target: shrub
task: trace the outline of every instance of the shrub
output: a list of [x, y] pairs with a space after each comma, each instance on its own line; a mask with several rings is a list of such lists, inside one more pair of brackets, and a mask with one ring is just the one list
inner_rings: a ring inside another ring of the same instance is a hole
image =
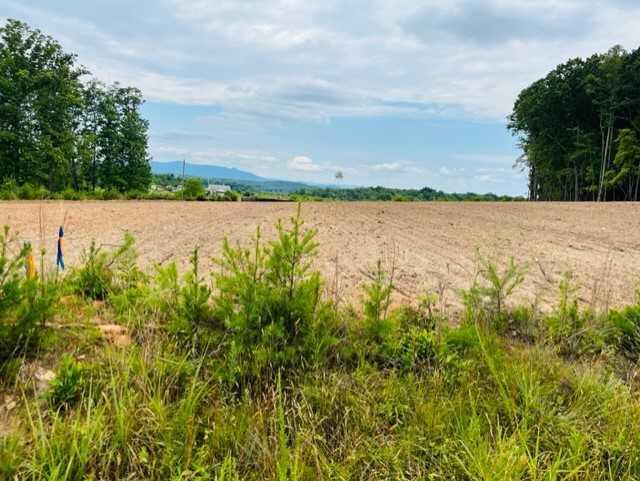
[[437, 307], [440, 302], [440, 296], [434, 292], [427, 292], [427, 293], [419, 297], [417, 306], [414, 312], [414, 323], [420, 327], [429, 330], [435, 330], [438, 324], [446, 320], [442, 312], [438, 311]]
[[609, 313], [609, 321], [618, 332], [617, 344], [621, 352], [632, 361], [636, 361], [640, 360], [640, 306], [630, 306], [620, 311], [614, 310]]
[[12, 191], [8, 190], [0, 190], [0, 200], [7, 201], [19, 199], [16, 193]]
[[31, 252], [31, 247], [26, 245], [14, 255], [10, 253], [10, 244], [16, 240], [10, 236], [9, 228], [5, 227], [4, 232], [0, 237], [0, 363], [3, 364], [16, 356], [22, 355], [27, 353], [38, 344], [40, 329], [52, 314], [58, 291], [56, 284], [47, 280], [41, 272], [39, 278], [26, 279], [25, 270], [25, 264], [27, 257]]
[[118, 200], [122, 199], [122, 194], [117, 190], [113, 188], [108, 188], [110, 189], [103, 190], [100, 194], [101, 201], [102, 200], [108, 201], [111, 200]]
[[[442, 335], [432, 329], [426, 329], [413, 325], [400, 330], [394, 330], [382, 340], [377, 342], [370, 342], [365, 345], [364, 358], [370, 363], [379, 368], [398, 370], [401, 373], [423, 374], [427, 371], [440, 372], [447, 381], [452, 382], [458, 379], [468, 363], [462, 357], [468, 349], [478, 347], [478, 338], [474, 328], [469, 334], [474, 337], [468, 340], [469, 346], [462, 346], [455, 344], [461, 340], [468, 341], [462, 337], [467, 334], [464, 328], [447, 331]], [[455, 336], [459, 331], [463, 336]]]
[[24, 301], [27, 287], [23, 272], [25, 264], [25, 259], [30, 250], [25, 246], [17, 255], [11, 256], [9, 252], [9, 229], [5, 226], [4, 235], [0, 236], [0, 362], [4, 362], [23, 351], [34, 339], [37, 326], [31, 322], [25, 322], [18, 313]]
[[191, 265], [191, 271], [186, 275], [184, 286], [180, 291], [180, 313], [185, 320], [193, 324], [208, 324], [212, 322], [212, 309], [209, 303], [211, 295], [211, 289], [200, 276], [199, 271], [199, 251], [196, 246], [190, 259]]
[[44, 187], [40, 187], [27, 183], [26, 183], [18, 188], [18, 198], [26, 200], [33, 200], [44, 199], [49, 197], [49, 193]]
[[374, 269], [369, 273], [370, 283], [364, 286], [364, 294], [363, 305], [365, 328], [367, 334], [369, 338], [375, 341], [382, 341], [389, 335], [393, 328], [393, 323], [388, 320], [388, 313], [393, 289], [394, 267], [389, 271], [385, 270], [381, 260], [378, 260]]
[[224, 192], [223, 196], [223, 200], [228, 201], [237, 201], [241, 200], [241, 194], [238, 192], [231, 190]]
[[147, 198], [147, 193], [143, 191], [138, 190], [135, 190], [131, 191], [127, 191], [124, 195], [125, 198], [129, 200], [139, 200]]
[[93, 239], [88, 250], [82, 253], [82, 266], [75, 273], [75, 290], [86, 298], [93, 299], [105, 299], [111, 287], [112, 277], [112, 273], [108, 266], [108, 255], [99, 248], [96, 244]]
[[95, 241], [91, 242], [89, 249], [84, 251], [82, 255], [82, 265], [72, 273], [72, 284], [76, 292], [86, 298], [97, 300], [105, 300], [112, 291], [121, 291], [132, 286], [143, 277], [136, 264], [137, 256], [134, 239], [131, 234], [126, 233], [122, 244], [112, 251], [103, 251], [101, 247], [96, 247]]
[[153, 278], [155, 285], [151, 292], [151, 295], [148, 301], [157, 311], [170, 318], [174, 317], [178, 306], [181, 289], [179, 284], [177, 267], [174, 261], [165, 266], [156, 266], [156, 272]]
[[572, 276], [567, 272], [560, 283], [559, 290], [559, 301], [556, 311], [545, 319], [545, 323], [550, 340], [555, 344], [562, 356], [579, 356], [600, 353], [605, 346], [607, 338], [610, 334], [605, 326], [592, 311], [580, 311], [576, 294], [577, 290], [572, 284]]
[[399, 342], [395, 348], [394, 357], [398, 366], [405, 370], [416, 370], [422, 368], [430, 368], [434, 366], [438, 358], [439, 344], [435, 331], [423, 329], [413, 327], [402, 335]]
[[189, 200], [204, 199], [205, 195], [205, 191], [204, 186], [202, 182], [199, 178], [187, 178], [184, 182], [183, 188], [182, 190], [183, 198]]
[[517, 264], [512, 256], [502, 268], [497, 264], [486, 258], [478, 255], [478, 265], [477, 276], [469, 290], [462, 290], [461, 295], [465, 310], [465, 321], [470, 322], [479, 322], [493, 327], [499, 330], [503, 329], [507, 320], [506, 311], [506, 300], [525, 279], [526, 267]]
[[12, 178], [4, 181], [0, 187], [0, 200], [14, 200], [18, 198], [18, 190], [16, 182]]
[[391, 200], [395, 202], [409, 202], [413, 200], [411, 198], [404, 195], [398, 194], [394, 194]]
[[471, 325], [463, 325], [458, 328], [453, 328], [444, 330], [443, 337], [443, 343], [449, 351], [459, 354], [466, 354], [472, 352], [476, 353], [480, 351], [480, 342], [477, 329]]
[[442, 316], [436, 310], [436, 306], [439, 301], [439, 295], [431, 292], [420, 297], [417, 306], [404, 306], [390, 311], [391, 298], [394, 288], [395, 260], [389, 269], [385, 269], [380, 259], [367, 276], [371, 280], [364, 288], [363, 306], [364, 344], [360, 346], [361, 355], [370, 362], [380, 367], [414, 371], [440, 366], [446, 364], [443, 360], [449, 356], [443, 352], [436, 328]]
[[61, 195], [62, 199], [67, 200], [74, 201], [81, 200], [85, 200], [87, 197], [85, 193], [81, 191], [75, 190], [71, 188], [68, 188], [63, 191]]
[[45, 397], [50, 405], [57, 409], [66, 409], [73, 406], [80, 398], [83, 390], [83, 381], [84, 383], [83, 368], [77, 363], [73, 357], [69, 355], [64, 355], [57, 369], [56, 376], [52, 381], [45, 395]]
[[258, 230], [252, 248], [233, 247], [225, 239], [222, 257], [217, 261], [222, 271], [214, 276], [217, 291], [213, 298], [213, 317], [217, 323], [216, 328], [225, 329], [227, 335], [225, 376], [236, 384], [255, 379], [268, 377], [281, 370], [287, 370], [295, 367], [301, 369], [322, 362], [327, 349], [333, 343], [330, 334], [333, 311], [330, 305], [321, 299], [322, 284], [319, 273], [312, 269], [312, 261], [317, 252], [316, 230], [305, 230], [298, 206], [297, 216], [292, 218], [290, 229], [285, 228], [282, 222], [277, 223], [277, 238], [265, 246]]
[[534, 342], [539, 332], [539, 318], [536, 314], [536, 310], [532, 307], [522, 306], [515, 306], [508, 314], [507, 321], [504, 327], [510, 336], [530, 343]]

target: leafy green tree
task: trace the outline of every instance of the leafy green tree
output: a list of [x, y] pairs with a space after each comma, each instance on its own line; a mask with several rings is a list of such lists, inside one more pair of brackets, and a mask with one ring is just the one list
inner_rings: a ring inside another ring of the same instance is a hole
[[621, 188], [625, 193], [625, 200], [633, 200], [638, 198], [638, 192], [640, 181], [640, 145], [635, 131], [629, 128], [620, 130], [619, 134], [616, 140], [617, 152], [613, 163], [615, 167], [615, 174], [608, 179], [607, 186], [613, 188]]
[[115, 85], [106, 87], [93, 79], [84, 85], [81, 78], [89, 72], [76, 65], [76, 55], [66, 53], [55, 40], [19, 21], [9, 20], [0, 30], [0, 152], [0, 181], [14, 180], [19, 187], [28, 184], [59, 192], [71, 187], [77, 190], [100, 187], [122, 191], [148, 189], [151, 179], [148, 150], [148, 123], [139, 113], [144, 99], [138, 89]]
[[[510, 130], [518, 136], [524, 153], [519, 162], [529, 172], [529, 199], [534, 200], [637, 200], [636, 187], [640, 177], [633, 163], [632, 137], [630, 133], [620, 136], [624, 129], [639, 130], [640, 108], [640, 49], [629, 53], [617, 45], [604, 54], [592, 56], [586, 59], [573, 59], [557, 67], [547, 75], [522, 91], [516, 100], [509, 124]], [[625, 152], [618, 158], [620, 148]]]
[[185, 199], [196, 199], [205, 195], [205, 190], [201, 179], [197, 178], [188, 178], [184, 181], [183, 190], [183, 195]]
[[148, 154], [148, 121], [140, 116], [140, 108], [143, 103], [142, 93], [137, 89], [133, 88], [120, 89], [119, 97], [121, 114], [120, 131], [121, 153], [124, 160], [123, 169], [126, 190], [147, 190], [151, 182], [150, 158]]
[[606, 185], [605, 181], [611, 161], [613, 147], [616, 116], [622, 104], [619, 93], [620, 89], [620, 74], [627, 53], [619, 46], [614, 46], [601, 58], [598, 73], [589, 75], [586, 80], [588, 91], [594, 97], [594, 101], [598, 108], [601, 134], [604, 140], [601, 145], [601, 162], [598, 195], [598, 201], [603, 200], [606, 195]]
[[24, 23], [10, 19], [0, 30], [0, 127], [0, 156], [3, 160], [0, 170], [0, 176], [4, 179], [10, 177], [20, 184], [28, 182], [57, 190], [63, 189], [71, 183], [75, 142], [74, 129], [75, 115], [82, 101], [80, 77], [86, 72], [75, 65], [75, 56], [64, 52], [59, 43], [37, 30], [32, 30]]
[[116, 188], [119, 190], [124, 190], [124, 180], [121, 176], [123, 169], [119, 168], [119, 162], [121, 145], [119, 139], [119, 130], [120, 116], [118, 110], [118, 103], [113, 86], [104, 92], [99, 105], [100, 118], [99, 116], [99, 131], [97, 139], [98, 148], [100, 153], [100, 159], [98, 168], [100, 185], [105, 189]]
[[101, 117], [100, 106], [104, 96], [104, 87], [98, 82], [93, 80], [86, 85], [83, 92], [83, 107], [80, 114], [78, 130], [78, 143], [77, 147], [81, 173], [83, 184], [81, 187], [90, 188], [95, 191], [98, 184], [99, 162], [100, 164], [98, 140], [100, 129], [100, 123]]

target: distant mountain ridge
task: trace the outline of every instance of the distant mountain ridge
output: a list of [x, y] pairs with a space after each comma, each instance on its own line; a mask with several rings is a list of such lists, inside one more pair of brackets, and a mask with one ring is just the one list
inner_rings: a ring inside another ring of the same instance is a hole
[[[207, 165], [186, 163], [184, 167], [184, 172], [187, 177], [199, 177], [207, 179], [225, 179], [241, 181], [245, 181], [262, 182], [268, 180], [249, 172], [234, 168], [212, 165]], [[173, 174], [177, 176], [181, 176], [183, 171], [183, 162], [179, 161], [165, 162], [151, 161], [151, 169], [154, 174]]]
[[[212, 165], [185, 163], [184, 173], [186, 177], [198, 177], [204, 180], [229, 184], [236, 190], [243, 191], [286, 193], [291, 193], [302, 189], [318, 187], [331, 188], [336, 187], [331, 185], [307, 182], [291, 181], [267, 178], [256, 175], [250, 172], [234, 168]], [[160, 162], [152, 160], [150, 164], [153, 174], [172, 174], [178, 177], [182, 177], [183, 161]]]
[[[243, 193], [263, 193], [294, 194], [314, 198], [322, 198], [340, 200], [377, 200], [381, 201], [400, 200], [411, 200], [422, 201], [445, 200], [461, 201], [466, 200], [520, 200], [516, 197], [500, 196], [490, 193], [486, 194], [464, 193], [449, 193], [426, 187], [419, 189], [412, 189], [390, 188], [379, 186], [374, 187], [340, 186], [336, 185], [273, 179], [258, 176], [250, 172], [228, 167], [186, 163], [184, 167], [185, 177], [197, 177], [211, 182], [228, 184], [233, 190]], [[152, 161], [150, 166], [154, 175], [172, 174], [179, 178], [182, 176], [183, 161], [162, 162]], [[181, 182], [178, 178], [173, 181]]]

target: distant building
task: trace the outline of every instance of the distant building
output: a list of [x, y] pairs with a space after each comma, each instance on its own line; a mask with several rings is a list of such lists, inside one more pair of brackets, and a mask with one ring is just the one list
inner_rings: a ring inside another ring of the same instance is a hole
[[223, 194], [226, 192], [231, 191], [231, 187], [229, 185], [219, 184], [209, 184], [206, 188], [207, 193], [210, 194]]

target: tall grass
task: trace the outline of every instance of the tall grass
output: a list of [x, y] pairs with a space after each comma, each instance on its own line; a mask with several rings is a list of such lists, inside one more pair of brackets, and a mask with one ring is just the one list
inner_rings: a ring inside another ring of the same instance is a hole
[[[448, 318], [434, 308], [438, 297], [426, 292], [415, 305], [391, 308], [394, 273], [379, 262], [363, 291], [362, 306], [337, 307], [321, 295], [323, 281], [314, 268], [315, 231], [306, 229], [299, 213], [287, 224], [279, 223], [275, 239], [265, 242], [258, 231], [251, 246], [234, 246], [226, 242], [212, 279], [206, 276], [197, 249], [182, 281], [175, 265], [164, 266], [145, 276], [138, 270], [131, 238], [113, 251], [89, 251], [84, 264], [59, 282], [63, 297], [52, 302], [58, 327], [38, 324], [38, 341], [19, 352], [7, 352], [3, 365], [20, 358], [19, 373], [2, 393], [19, 400], [0, 439], [0, 480], [212, 480], [421, 479], [496, 480], [631, 480], [640, 478], [640, 408], [636, 378], [640, 327], [639, 305], [608, 313], [587, 312], [575, 300], [568, 279], [560, 286], [558, 308], [546, 315], [512, 304], [509, 297], [523, 279], [523, 269], [511, 260], [501, 265], [483, 259], [479, 276], [462, 295], [466, 309], [460, 319]], [[3, 324], [15, 326], [21, 309], [29, 309], [21, 253], [5, 250], [3, 260], [14, 297], [4, 296]], [[123, 348], [92, 336], [91, 317], [127, 325], [134, 343]], [[57, 377], [43, 390], [37, 389], [29, 373], [39, 366], [53, 367]], [[94, 298], [105, 301], [96, 309]]]

